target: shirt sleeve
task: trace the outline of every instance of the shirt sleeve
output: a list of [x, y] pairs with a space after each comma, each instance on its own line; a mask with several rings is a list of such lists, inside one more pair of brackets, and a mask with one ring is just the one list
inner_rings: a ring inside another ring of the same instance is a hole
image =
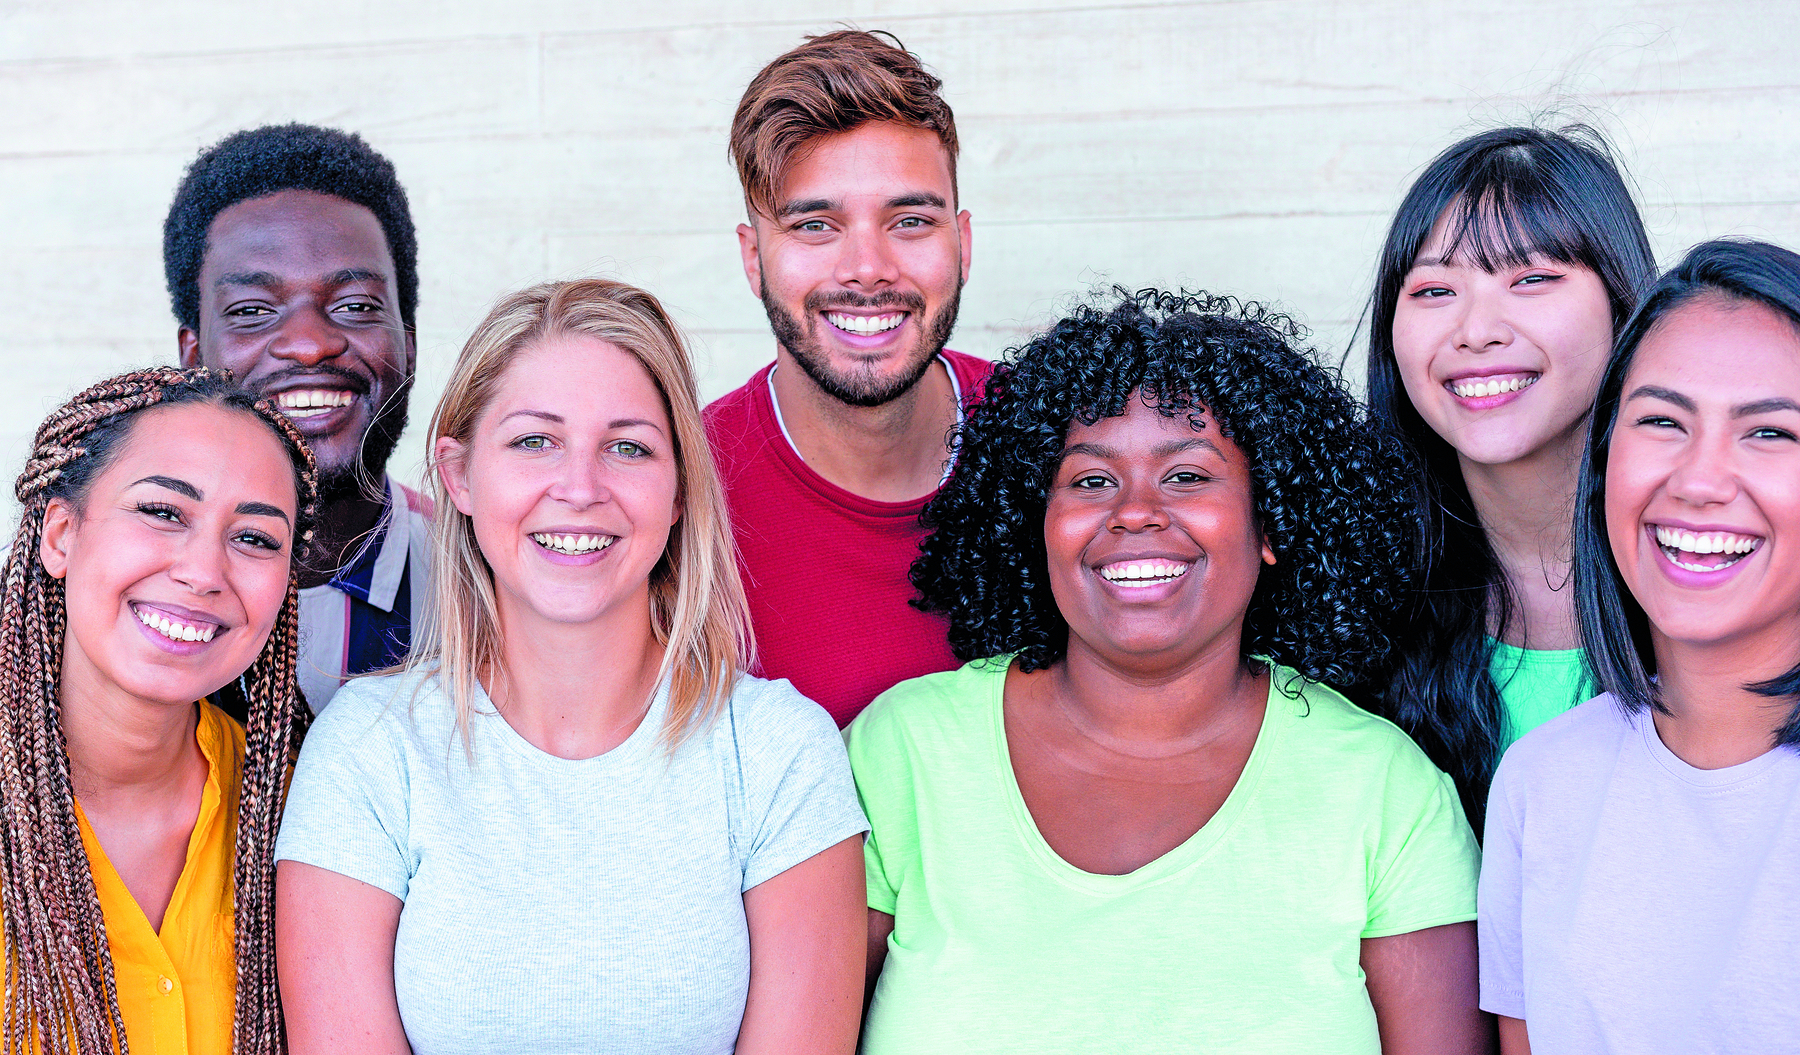
[[760, 685], [761, 699], [741, 714], [733, 707], [739, 756], [745, 783], [748, 831], [742, 889], [746, 891], [847, 838], [869, 830], [858, 802], [842, 736], [828, 713], [784, 682]]
[[1372, 878], [1363, 938], [1385, 937], [1476, 919], [1475, 897], [1480, 854], [1451, 779], [1440, 771], [1408, 742], [1391, 763], [1380, 836], [1370, 871]]
[[294, 772], [276, 846], [276, 860], [294, 860], [341, 874], [381, 889], [404, 901], [417, 863], [409, 850], [408, 768], [393, 725], [407, 714], [405, 702], [388, 700], [394, 689], [383, 680], [350, 683], [319, 716], [309, 731]]
[[847, 737], [851, 764], [859, 797], [872, 826], [864, 847], [868, 908], [895, 916], [905, 862], [916, 859], [917, 823], [906, 756], [884, 700], [879, 698], [848, 728]]
[[1479, 890], [1479, 913], [1478, 930], [1481, 1010], [1523, 1020], [1525, 1016], [1522, 957], [1521, 882], [1522, 828], [1508, 768], [1503, 761], [1490, 788]]

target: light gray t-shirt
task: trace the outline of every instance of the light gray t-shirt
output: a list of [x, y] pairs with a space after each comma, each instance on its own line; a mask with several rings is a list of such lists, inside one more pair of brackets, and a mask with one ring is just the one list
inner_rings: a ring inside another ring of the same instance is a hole
[[275, 856], [325, 868], [383, 889], [404, 902], [395, 941], [395, 986], [405, 1031], [415, 1053], [729, 1053], [734, 1047], [747, 994], [750, 961], [743, 892], [866, 828], [838, 729], [825, 711], [783, 682], [743, 676], [713, 727], [693, 734], [671, 758], [659, 738], [667, 702], [665, 685], [638, 729], [616, 749], [595, 758], [571, 761], [546, 754], [519, 736], [478, 690], [471, 726], [472, 764], [455, 729], [452, 703], [432, 677], [407, 674], [355, 680], [339, 691], [311, 728], [295, 772]]
[[1683, 762], [1661, 742], [1648, 711], [1627, 716], [1610, 695], [1602, 695], [1540, 726], [1510, 748], [1501, 762], [1490, 795], [1479, 897], [1481, 1008], [1525, 1021], [1534, 1052], [1694, 1055], [1800, 1053], [1800, 752], [1783, 747], [1728, 769], [1702, 770]]

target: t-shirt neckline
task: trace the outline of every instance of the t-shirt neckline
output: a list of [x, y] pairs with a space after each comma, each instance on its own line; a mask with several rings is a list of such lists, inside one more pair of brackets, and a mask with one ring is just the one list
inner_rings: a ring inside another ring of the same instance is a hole
[[1266, 664], [1271, 681], [1264, 716], [1251, 752], [1238, 779], [1218, 810], [1189, 838], [1165, 854], [1124, 875], [1095, 874], [1074, 866], [1048, 845], [1024, 801], [1008, 751], [1004, 721], [1004, 685], [1013, 660], [1009, 655], [992, 677], [992, 688], [987, 698], [989, 745], [1006, 809], [1017, 835], [1033, 859], [1056, 881], [1080, 891], [1109, 896], [1168, 880], [1197, 864], [1215, 850], [1243, 816], [1260, 783], [1269, 755], [1274, 751], [1291, 717], [1279, 694], [1279, 685], [1292, 673], [1272, 663]]
[[[1659, 766], [1675, 780], [1694, 787], [1723, 789], [1744, 784], [1759, 778], [1772, 766], [1779, 762], [1778, 754], [1785, 748], [1777, 746], [1747, 761], [1717, 769], [1705, 769], [1694, 766], [1682, 759], [1665, 744], [1656, 730], [1653, 716], [1648, 709], [1626, 714], [1626, 721], [1637, 728], [1646, 750]], [[1608, 701], [1617, 709], [1617, 701]]]
[[[479, 681], [472, 682], [471, 718], [494, 730], [494, 738], [509, 752], [534, 766], [553, 769], [581, 768], [586, 771], [596, 771], [623, 763], [642, 754], [661, 731], [668, 704], [668, 679], [664, 678], [658, 685], [648, 708], [636, 727], [623, 741], [604, 753], [586, 758], [570, 759], [547, 752], [527, 739], [501, 714]], [[476, 747], [476, 759], [479, 764], [479, 746]]]
[[[773, 375], [779, 365], [779, 361], [768, 365], [750, 384], [750, 404], [753, 414], [761, 414], [772, 432], [780, 436], [780, 442], [769, 445], [778, 460], [801, 483], [844, 512], [883, 519], [916, 517], [937, 491], [904, 502], [890, 502], [864, 497], [832, 483], [804, 461], [787, 430], [773, 388]], [[951, 383], [959, 429], [953, 431], [952, 436], [957, 438], [966, 415], [963, 397], [963, 383], [950, 356], [941, 351], [935, 358], [945, 369]], [[954, 466], [957, 449], [953, 445], [940, 488]]]

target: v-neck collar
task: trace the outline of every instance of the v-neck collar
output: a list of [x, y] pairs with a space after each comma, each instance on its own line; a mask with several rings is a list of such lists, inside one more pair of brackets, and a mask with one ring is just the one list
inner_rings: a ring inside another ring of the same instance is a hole
[[1230, 833], [1257, 792], [1268, 758], [1277, 748], [1293, 717], [1286, 697], [1279, 694], [1278, 686], [1283, 683], [1283, 668], [1269, 663], [1270, 686], [1262, 722], [1252, 749], [1240, 775], [1218, 810], [1189, 838], [1166, 853], [1123, 876], [1094, 873], [1073, 866], [1048, 844], [1025, 802], [1011, 760], [1006, 737], [1004, 715], [1004, 689], [1011, 659], [993, 676], [993, 687], [987, 699], [989, 747], [1002, 802], [1017, 835], [1034, 861], [1051, 879], [1076, 890], [1093, 895], [1115, 896], [1177, 876], [1206, 858]]

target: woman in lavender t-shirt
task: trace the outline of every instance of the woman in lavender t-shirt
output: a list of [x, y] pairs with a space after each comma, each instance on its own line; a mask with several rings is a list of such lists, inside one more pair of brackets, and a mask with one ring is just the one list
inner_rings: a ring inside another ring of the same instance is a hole
[[1710, 241], [1657, 283], [1621, 333], [1601, 388], [1585, 459], [1575, 532], [1578, 606], [1584, 645], [1605, 694], [1553, 720], [1520, 741], [1505, 757], [1491, 791], [1480, 899], [1481, 1007], [1499, 1015], [1503, 1052], [1800, 1053], [1800, 631], [1800, 256], [1764, 243]]

